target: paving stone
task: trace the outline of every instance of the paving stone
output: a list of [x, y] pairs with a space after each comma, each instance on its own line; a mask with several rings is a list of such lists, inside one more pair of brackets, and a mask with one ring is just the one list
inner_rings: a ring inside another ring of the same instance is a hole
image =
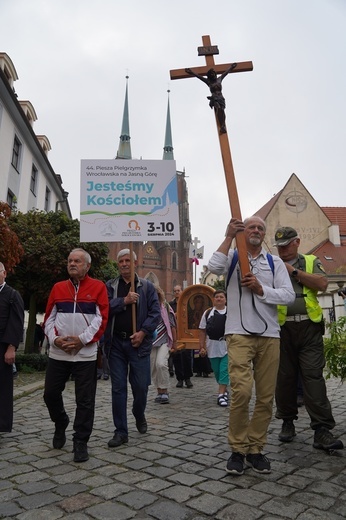
[[134, 509], [138, 510], [150, 505], [155, 502], [157, 498], [154, 494], [141, 490], [134, 490], [124, 495], [124, 494], [119, 495], [118, 500], [123, 503]]
[[23, 509], [13, 502], [2, 502], [4, 503], [0, 503], [0, 518], [7, 518], [20, 514], [23, 510]]
[[128, 520], [136, 516], [136, 512], [131, 510], [127, 507], [117, 503], [110, 502], [106, 502], [86, 509], [85, 512], [93, 518], [100, 520]]
[[284, 518], [293, 519], [297, 519], [298, 515], [307, 509], [305, 505], [290, 499], [273, 498], [260, 506], [259, 510], [276, 514]]
[[21, 497], [16, 499], [17, 503], [24, 509], [30, 509], [39, 508], [43, 506], [57, 502], [61, 500], [61, 497], [56, 494], [52, 492], [46, 492], [44, 493], [38, 493], [25, 497]]
[[215, 520], [240, 520], [238, 519], [247, 520], [255, 520], [263, 517], [263, 513], [249, 506], [242, 504], [238, 503], [234, 503], [219, 511], [215, 516]]
[[158, 478], [151, 478], [149, 479], [142, 481], [144, 482], [139, 482], [138, 481], [137, 486], [141, 489], [153, 492], [158, 492], [168, 487], [171, 487], [173, 484]]
[[202, 491], [186, 486], [176, 485], [162, 491], [160, 493], [161, 496], [171, 499], [179, 503], [185, 502], [191, 498], [200, 495]]
[[186, 485], [192, 486], [198, 483], [202, 482], [206, 480], [206, 478], [201, 476], [187, 473], [179, 473], [181, 472], [173, 474], [169, 478], [168, 476], [168, 480], [181, 483], [181, 484]]
[[98, 487], [91, 490], [91, 493], [97, 496], [99, 496], [105, 499], [105, 500], [109, 500], [115, 498], [119, 495], [127, 493], [132, 490], [131, 486], [129, 486], [125, 484], [117, 483], [107, 485]]
[[174, 502], [170, 501], [161, 501], [147, 508], [147, 513], [157, 520], [190, 520], [191, 516], [191, 510]]
[[75, 483], [71, 484], [71, 483], [55, 487], [55, 492], [60, 495], [64, 497], [64, 496], [67, 497], [79, 494], [84, 492], [88, 490], [88, 488], [86, 485], [79, 483]]
[[229, 500], [207, 493], [203, 493], [205, 494], [200, 495], [196, 498], [188, 501], [188, 506], [201, 512], [201, 513], [205, 513], [209, 515], [214, 515], [224, 507], [229, 504]]
[[[230, 452], [227, 439], [229, 409], [222, 413], [215, 404], [215, 382], [212, 378], [199, 381], [197, 377], [192, 390], [181, 392], [173, 387], [170, 392], [172, 404], [168, 407], [155, 406], [153, 402], [156, 392], [154, 388], [149, 388], [149, 399], [146, 414], [150, 429], [146, 435], [138, 434], [131, 411], [132, 397], [128, 401], [129, 443], [115, 449], [108, 449], [107, 442], [115, 428], [112, 423], [110, 385], [98, 385], [94, 429], [89, 444], [90, 459], [84, 464], [75, 464], [72, 459], [72, 428], [70, 424], [66, 446], [61, 450], [55, 450], [51, 447], [53, 428], [43, 401], [41, 391], [15, 401], [15, 427], [13, 433], [0, 435], [0, 517], [24, 520], [54, 520], [60, 518], [71, 520], [111, 519], [115, 520], [251, 520], [308, 520], [312, 519], [337, 520], [345, 517], [346, 503], [346, 450], [331, 456], [312, 447], [313, 434], [306, 410], [300, 411], [297, 426], [297, 438], [288, 445], [277, 440], [282, 423], [273, 416], [265, 452], [272, 463], [272, 474], [262, 475], [249, 469], [240, 477], [227, 474], [225, 468]], [[333, 413], [338, 426], [333, 431], [346, 441], [346, 387], [335, 380], [328, 380], [327, 386], [334, 394]], [[74, 384], [68, 381], [64, 394], [66, 409], [73, 422], [75, 407]]]
[[49, 489], [51, 489], [56, 486], [56, 484], [48, 480], [44, 481], [34, 482], [28, 482], [24, 484], [18, 486], [18, 490], [19, 490], [28, 495], [29, 495], [45, 491]]
[[59, 505], [62, 509], [68, 513], [70, 513], [84, 509], [83, 510], [95, 504], [100, 502], [100, 498], [95, 496], [88, 493], [82, 493], [66, 498], [59, 503]]

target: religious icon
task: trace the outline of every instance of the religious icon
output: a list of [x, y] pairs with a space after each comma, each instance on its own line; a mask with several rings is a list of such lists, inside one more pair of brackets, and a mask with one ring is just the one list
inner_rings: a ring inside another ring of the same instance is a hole
[[187, 307], [188, 317], [188, 329], [198, 329], [199, 327], [200, 321], [204, 312], [208, 307], [212, 307], [212, 300], [207, 296], [199, 293], [190, 297]]

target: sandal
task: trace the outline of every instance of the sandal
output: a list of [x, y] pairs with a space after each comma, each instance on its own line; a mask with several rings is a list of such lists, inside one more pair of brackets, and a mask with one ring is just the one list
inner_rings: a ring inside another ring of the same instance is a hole
[[226, 397], [224, 393], [223, 395], [219, 395], [218, 400], [217, 398], [217, 403], [219, 406], [226, 407], [228, 405], [228, 401], [227, 396]]

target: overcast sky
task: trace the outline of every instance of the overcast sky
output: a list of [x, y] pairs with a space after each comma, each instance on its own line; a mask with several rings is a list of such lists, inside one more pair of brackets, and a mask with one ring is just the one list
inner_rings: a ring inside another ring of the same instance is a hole
[[230, 215], [230, 211], [214, 116], [206, 98], [209, 88], [195, 78], [170, 81], [169, 69], [204, 66], [205, 57], [198, 57], [197, 47], [202, 45], [202, 35], [209, 35], [221, 54], [214, 57], [216, 63], [252, 61], [255, 70], [227, 76], [223, 82], [223, 93], [226, 99], [227, 127], [243, 219], [250, 216], [284, 186], [291, 174], [295, 173], [321, 206], [345, 206], [346, 122], [346, 0], [220, 0], [214, 4], [203, 0], [97, 0], [0, 0], [0, 50], [11, 57], [19, 77], [15, 87], [19, 100], [31, 100], [38, 117], [33, 129], [36, 133], [47, 135], [52, 147], [49, 158], [54, 170], [62, 176], [64, 189], [69, 192], [69, 201], [74, 218], [79, 218], [80, 159], [110, 159], [115, 157], [119, 145], [125, 93], [125, 76], [129, 74], [129, 104], [132, 159], [162, 159], [167, 105], [167, 92], [169, 88], [174, 154], [178, 171], [185, 169], [188, 184], [192, 237], [197, 236], [205, 247], [204, 264], [222, 240]]

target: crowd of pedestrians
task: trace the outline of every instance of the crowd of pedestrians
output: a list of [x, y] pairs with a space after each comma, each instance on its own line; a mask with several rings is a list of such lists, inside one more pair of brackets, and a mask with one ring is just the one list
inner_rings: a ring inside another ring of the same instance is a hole
[[[212, 307], [206, 309], [196, 300], [188, 326], [199, 331], [199, 361], [209, 363], [199, 373], [207, 375], [212, 369], [217, 385], [216, 406], [229, 407], [228, 440], [231, 452], [225, 468], [228, 474], [242, 476], [247, 465], [258, 473], [271, 473], [271, 464], [264, 452], [275, 399], [276, 403], [276, 417], [282, 419], [280, 442], [292, 442], [296, 434], [294, 421], [298, 420], [298, 408], [304, 405], [309, 415], [314, 435], [313, 447], [327, 451], [343, 449], [343, 443], [331, 433], [335, 423], [324, 380], [323, 317], [317, 298], [318, 291], [326, 291], [328, 282], [322, 265], [316, 256], [299, 254], [300, 241], [297, 231], [289, 227], [279, 227], [274, 235], [278, 255], [269, 254], [263, 247], [266, 230], [265, 222], [256, 215], [243, 221], [232, 217], [227, 228], [225, 238], [209, 260], [208, 268], [213, 273], [224, 276], [226, 290], [216, 290], [212, 297]], [[132, 412], [138, 432], [144, 434], [149, 430], [145, 414], [149, 385], [154, 384], [157, 393], [154, 401], [159, 404], [170, 404], [170, 377], [176, 376], [176, 388], [193, 388], [193, 350], [177, 348], [178, 303], [183, 291], [180, 285], [173, 287], [174, 299], [168, 303], [162, 289], [136, 274], [137, 257], [130, 249], [122, 249], [117, 256], [119, 275], [105, 284], [89, 276], [91, 257], [87, 251], [77, 247], [71, 251], [67, 260], [68, 279], [54, 284], [48, 299], [43, 327], [49, 347], [44, 393], [44, 400], [54, 427], [52, 444], [55, 449], [62, 449], [66, 442], [66, 432], [70, 419], [64, 405], [63, 392], [69, 377], [74, 379], [76, 405], [73, 424], [73, 458], [76, 463], [88, 460], [88, 443], [93, 429], [97, 380], [110, 378], [114, 432], [108, 443], [109, 448], [116, 448], [129, 441], [127, 410], [128, 388], [132, 393]], [[5, 266], [0, 262], [0, 388], [4, 403], [0, 410], [0, 431], [10, 432], [12, 428], [13, 406], [13, 369], [15, 353], [22, 338], [24, 314], [24, 303], [19, 293], [7, 285]], [[234, 243], [238, 233], [244, 234], [250, 270], [243, 272]], [[249, 406], [255, 388], [253, 411]], [[102, 364], [97, 363], [101, 353]]]

